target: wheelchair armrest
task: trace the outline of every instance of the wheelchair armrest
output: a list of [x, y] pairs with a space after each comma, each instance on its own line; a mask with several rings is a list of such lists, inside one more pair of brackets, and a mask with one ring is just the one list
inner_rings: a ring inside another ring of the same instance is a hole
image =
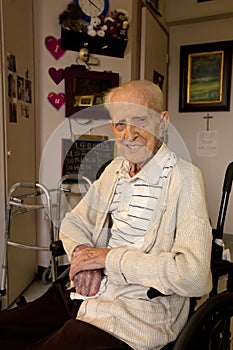
[[215, 260], [217, 261], [213, 262], [211, 268], [212, 272], [213, 288], [211, 292], [210, 291], [210, 296], [216, 295], [218, 292], [218, 285], [219, 277], [227, 275], [228, 276], [227, 283], [227, 290], [229, 291], [233, 291], [233, 263], [229, 261], [225, 260]]

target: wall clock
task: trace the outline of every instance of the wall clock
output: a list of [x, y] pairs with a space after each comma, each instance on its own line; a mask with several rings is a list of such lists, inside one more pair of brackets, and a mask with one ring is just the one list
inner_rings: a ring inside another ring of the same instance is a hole
[[79, 0], [77, 1], [80, 8], [84, 15], [85, 19], [89, 21], [91, 17], [105, 15], [108, 13], [109, 5], [109, 0]]

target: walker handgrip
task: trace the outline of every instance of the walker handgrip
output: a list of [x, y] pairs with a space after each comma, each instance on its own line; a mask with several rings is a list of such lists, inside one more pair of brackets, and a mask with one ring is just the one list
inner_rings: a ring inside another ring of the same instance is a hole
[[230, 193], [231, 191], [233, 176], [233, 162], [231, 162], [228, 166], [227, 168], [225, 177], [223, 187], [223, 192], [227, 192]]

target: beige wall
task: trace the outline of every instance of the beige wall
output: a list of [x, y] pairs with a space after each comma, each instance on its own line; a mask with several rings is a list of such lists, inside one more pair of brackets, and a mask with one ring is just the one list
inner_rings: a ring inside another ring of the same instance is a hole
[[[5, 205], [4, 207], [6, 194], [5, 191], [5, 167], [4, 154], [5, 150], [4, 137], [3, 115], [4, 111], [3, 106], [4, 97], [3, 99], [3, 94], [2, 83], [0, 85], [0, 201], [1, 205], [0, 212], [0, 233], [1, 231], [0, 238], [0, 262], [2, 266], [2, 261], [4, 244], [5, 222]], [[0, 1], [0, 26], [2, 23], [2, 4]], [[0, 44], [0, 67], [2, 67], [2, 47]], [[3, 76], [2, 73], [2, 69], [0, 69], [0, 81], [2, 82]], [[0, 36], [2, 42], [3, 35], [2, 30], [1, 31], [2, 27], [1, 25], [0, 32]], [[0, 277], [1, 279], [1, 274], [2, 272], [1, 270]]]
[[[215, 227], [219, 207], [224, 173], [227, 166], [233, 159], [233, 115], [232, 111], [233, 107], [233, 100], [231, 91], [231, 103], [229, 112], [210, 112], [214, 118], [210, 120], [210, 130], [216, 130], [218, 138], [216, 155], [212, 156], [201, 156], [197, 154], [197, 134], [201, 131], [206, 131], [206, 122], [202, 117], [207, 114], [203, 112], [187, 113], [178, 113], [179, 93], [179, 75], [180, 45], [186, 45], [217, 41], [232, 40], [233, 17], [222, 19], [195, 23], [189, 23], [178, 25], [170, 26], [170, 53], [169, 76], [169, 102], [168, 107], [171, 117], [171, 121], [183, 138], [191, 156], [192, 161], [201, 168], [206, 182], [207, 193], [210, 215], [213, 224]], [[229, 233], [233, 233], [233, 222], [231, 218], [233, 210], [233, 198], [229, 201], [228, 214], [226, 219], [225, 232]], [[233, 6], [233, 2], [231, 0], [228, 4]], [[214, 5], [215, 1], [209, 3]], [[225, 0], [221, 2], [228, 3]]]

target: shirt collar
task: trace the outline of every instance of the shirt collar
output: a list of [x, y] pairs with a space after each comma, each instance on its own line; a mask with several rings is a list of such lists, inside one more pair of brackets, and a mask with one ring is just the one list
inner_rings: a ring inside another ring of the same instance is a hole
[[142, 180], [151, 184], [156, 184], [167, 161], [171, 155], [174, 159], [175, 155], [171, 153], [167, 146], [163, 143], [159, 150], [157, 152], [150, 160], [135, 176], [131, 178], [129, 175], [129, 171], [130, 167], [129, 162], [128, 160], [124, 159], [122, 166], [119, 173], [120, 173], [120, 177], [126, 178], [133, 181], [137, 179], [138, 178]]

